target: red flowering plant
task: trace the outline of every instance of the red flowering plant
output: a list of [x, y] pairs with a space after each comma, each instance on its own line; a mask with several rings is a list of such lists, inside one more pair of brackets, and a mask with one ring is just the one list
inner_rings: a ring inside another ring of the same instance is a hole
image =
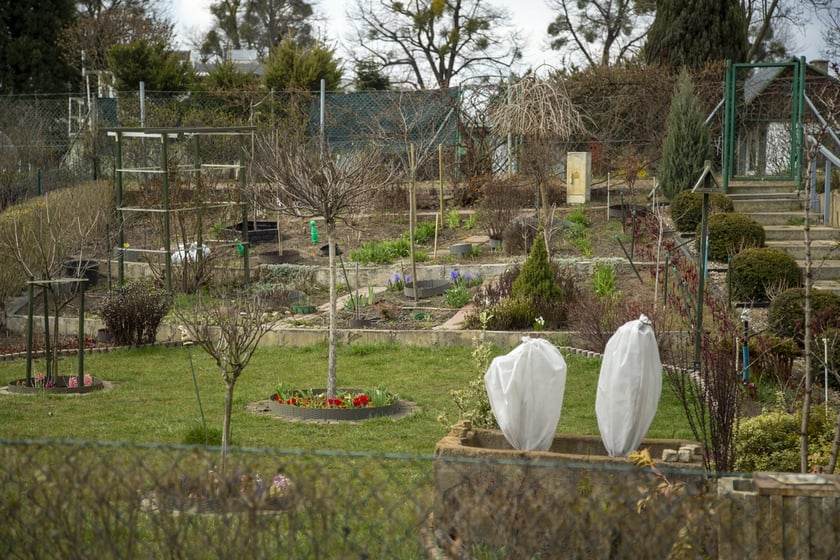
[[387, 406], [395, 402], [398, 398], [383, 388], [377, 388], [369, 391], [352, 389], [342, 391], [334, 398], [328, 398], [326, 391], [293, 389], [281, 381], [271, 398], [278, 403], [305, 408], [341, 408], [345, 409]]

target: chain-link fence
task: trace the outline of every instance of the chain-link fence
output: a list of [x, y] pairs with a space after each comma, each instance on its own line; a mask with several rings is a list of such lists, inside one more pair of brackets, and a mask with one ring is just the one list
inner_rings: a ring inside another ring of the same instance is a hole
[[840, 505], [836, 490], [800, 496], [755, 492], [749, 479], [712, 480], [700, 472], [642, 468], [633, 465], [593, 461], [582, 455], [556, 462], [539, 453], [531, 457], [511, 453], [503, 458], [390, 456], [361, 453], [232, 449], [222, 469], [218, 449], [127, 444], [3, 441], [0, 468], [3, 521], [0, 525], [0, 553], [5, 558], [460, 558], [836, 558], [840, 553]]
[[[105, 130], [120, 127], [221, 127], [254, 126], [259, 134], [319, 138], [336, 153], [363, 144], [375, 144], [390, 158], [398, 159], [408, 180], [412, 146], [417, 179], [438, 179], [442, 169], [449, 181], [507, 171], [516, 171], [517, 151], [528, 147], [498, 132], [492, 117], [494, 107], [505, 102], [505, 85], [483, 85], [427, 91], [329, 92], [322, 99], [318, 92], [270, 92], [260, 91], [208, 92], [118, 92], [116, 97], [78, 96], [8, 96], [0, 98], [0, 165], [5, 191], [12, 186], [29, 194], [74, 181], [113, 175], [113, 142], [108, 141]], [[565, 148], [592, 151], [594, 171], [600, 176], [612, 171], [617, 178], [654, 165], [662, 139], [675, 77], [670, 72], [653, 69], [615, 69], [603, 75], [598, 72], [559, 79], [557, 83], [565, 89], [575, 108], [584, 116], [586, 132], [562, 141]], [[723, 72], [721, 67], [696, 76], [697, 88], [705, 109], [711, 113], [722, 97]], [[720, 119], [710, 122], [718, 135]], [[40, 169], [41, 187], [36, 174]]]

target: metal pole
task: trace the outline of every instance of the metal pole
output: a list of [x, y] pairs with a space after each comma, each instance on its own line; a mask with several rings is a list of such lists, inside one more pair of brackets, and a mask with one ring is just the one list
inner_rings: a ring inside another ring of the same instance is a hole
[[412, 270], [412, 280], [414, 288], [414, 302], [417, 303], [419, 290], [416, 268], [415, 247], [415, 234], [416, 208], [415, 185], [415, 157], [414, 144], [410, 144], [409, 162], [410, 166], [409, 201], [410, 206], [409, 211], [409, 219], [410, 255]]
[[703, 308], [703, 300], [705, 285], [705, 263], [706, 241], [706, 234], [708, 215], [709, 194], [704, 191], [701, 215], [701, 230], [700, 245], [698, 253], [698, 260], [697, 264], [698, 272], [697, 307], [695, 334], [694, 365], [694, 370], [699, 371], [702, 342]]
[[824, 182], [824, 192], [823, 215], [823, 225], [827, 226], [831, 225], [830, 211], [831, 203], [831, 169], [832, 165], [830, 160], [826, 159], [825, 165]]
[[[245, 192], [245, 181], [246, 177], [245, 168], [245, 149], [241, 133], [239, 136], [239, 191], [238, 198], [241, 206], [243, 229], [243, 258], [244, 280], [246, 286], [250, 280], [249, 256], [250, 249], [248, 229], [247, 225], [248, 209], [242, 198]], [[280, 232], [278, 230], [278, 241], [282, 240]], [[256, 231], [256, 218], [253, 225]]]
[[140, 114], [140, 127], [145, 127], [146, 114], [145, 105], [145, 82], [140, 80], [139, 85], [139, 92]]
[[[161, 160], [162, 175], [163, 219], [165, 255], [165, 282], [167, 291], [172, 294], [172, 254], [170, 224], [169, 187], [168, 158], [168, 135], [165, 131], [161, 137]], [[184, 249], [185, 253], [187, 249], [185, 243]]]
[[46, 287], [42, 287], [44, 304], [44, 337], [45, 343], [44, 347], [46, 367], [46, 380], [52, 380], [52, 364], [50, 358], [50, 347], [49, 324], [49, 295]]
[[115, 136], [115, 169], [116, 203], [118, 214], [118, 242], [119, 246], [118, 257], [118, 280], [120, 288], [124, 286], [124, 261], [125, 233], [123, 203], [123, 182], [121, 133], [118, 131]]
[[824, 337], [822, 339], [824, 346], [824, 397], [825, 411], [828, 415], [828, 403], [829, 403], [828, 386], [828, 339]]
[[727, 259], [727, 304], [730, 309], [732, 305], [732, 281], [731, 268], [732, 256], [730, 255]]
[[319, 128], [320, 150], [322, 161], [325, 153], [325, 79], [320, 79], [320, 113]]
[[741, 314], [741, 319], [744, 325], [744, 331], [742, 345], [742, 379], [745, 384], [749, 382], [750, 378], [749, 365], [750, 358], [749, 357], [749, 324], [750, 312], [749, 308], [745, 308]]
[[440, 223], [442, 227], [444, 217], [444, 210], [445, 212], [444, 203], [443, 176], [443, 155], [442, 144], [439, 144], [438, 148], [439, 164], [439, 196], [440, 218]]
[[33, 337], [34, 289], [34, 277], [30, 277], [27, 287], [28, 310], [27, 325], [27, 330], [26, 335], [27, 339], [26, 356], [26, 386], [32, 386], [32, 353]]
[[78, 371], [77, 375], [78, 387], [80, 388], [84, 387], [84, 316], [85, 294], [87, 282], [87, 278], [83, 278], [79, 285], [79, 310], [78, 333]]

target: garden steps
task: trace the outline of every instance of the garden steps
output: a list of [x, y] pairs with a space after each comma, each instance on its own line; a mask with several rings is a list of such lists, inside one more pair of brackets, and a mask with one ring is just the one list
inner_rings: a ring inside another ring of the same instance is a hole
[[[792, 241], [804, 244], [804, 233], [802, 225], [764, 225], [766, 240], [775, 242]], [[810, 230], [810, 237], [812, 241], [830, 241], [835, 242], [840, 241], [840, 230], [828, 226], [816, 225], [811, 225]]]
[[[822, 261], [812, 260], [812, 274], [814, 281], [840, 281], [840, 259], [828, 260]], [[797, 260], [799, 266], [804, 272], [805, 266], [805, 260]]]
[[[825, 259], [840, 258], [840, 247], [835, 240], [811, 240], [811, 255], [812, 263], [816, 264]], [[766, 241], [766, 247], [777, 249], [784, 251], [798, 261], [804, 261], [806, 248], [803, 240], [795, 241], [783, 241]]]
[[840, 295], [840, 281], [834, 280], [818, 280], [813, 283], [813, 288], [820, 290], [833, 292], [838, 295]]
[[731, 180], [727, 186], [727, 193], [729, 196], [736, 195], [754, 195], [757, 197], [763, 197], [770, 193], [778, 194], [783, 193], [789, 194], [797, 192], [797, 185], [796, 181], [758, 180]]
[[[766, 228], [769, 226], [790, 226], [801, 227], [804, 217], [802, 209], [794, 211], [770, 212], [749, 212], [748, 215], [754, 220]], [[812, 226], [823, 224], [822, 214], [811, 212], [811, 222]]]
[[802, 201], [797, 193], [752, 193], [750, 194], [730, 194], [728, 195], [732, 202], [735, 211], [746, 214], [751, 214], [754, 212], [796, 212], [802, 216]]
[[[786, 181], [775, 181], [746, 180], [742, 181], [731, 181], [728, 186], [728, 194], [736, 211], [748, 215], [764, 226], [767, 247], [783, 250], [797, 260], [799, 266], [804, 272], [805, 262], [804, 226], [794, 224], [804, 218], [802, 193], [797, 190], [796, 182]], [[840, 229], [822, 225], [822, 214], [812, 211], [810, 231], [813, 280], [820, 282], [835, 282], [840, 280]]]

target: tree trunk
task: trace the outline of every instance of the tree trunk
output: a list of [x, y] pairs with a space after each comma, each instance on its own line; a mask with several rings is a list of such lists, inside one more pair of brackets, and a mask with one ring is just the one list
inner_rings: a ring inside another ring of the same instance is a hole
[[329, 328], [328, 343], [329, 347], [328, 362], [327, 393], [328, 398], [335, 398], [337, 390], [336, 387], [336, 356], [337, 334], [336, 326], [337, 318], [337, 314], [336, 271], [335, 228], [335, 223], [328, 221], [326, 225], [329, 250], [329, 303], [330, 307], [329, 316]]
[[221, 445], [222, 449], [222, 470], [224, 473], [224, 466], [226, 454], [230, 445], [230, 441], [231, 421], [233, 396], [236, 377], [232, 377], [230, 381], [226, 381], [225, 405], [224, 412], [222, 436], [222, 441]]

